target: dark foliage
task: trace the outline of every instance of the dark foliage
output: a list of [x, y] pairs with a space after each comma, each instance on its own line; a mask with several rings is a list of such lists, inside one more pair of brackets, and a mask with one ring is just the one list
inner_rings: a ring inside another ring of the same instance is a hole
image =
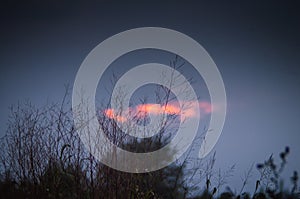
[[[287, 162], [287, 157], [290, 152], [288, 147], [279, 155], [281, 162], [276, 164], [272, 156], [264, 162], [256, 165], [261, 177], [257, 180], [255, 190], [253, 194], [243, 192], [236, 194], [229, 187], [223, 193], [219, 192], [220, 187], [226, 183], [225, 177], [230, 176], [230, 172], [234, 166], [224, 173], [219, 172], [219, 180], [214, 184], [212, 176], [217, 173], [212, 171], [215, 160], [215, 154], [204, 164], [197, 165], [196, 171], [186, 165], [189, 159], [185, 158], [179, 163], [175, 163], [158, 171], [141, 174], [124, 173], [110, 168], [96, 161], [94, 157], [84, 149], [74, 127], [70, 110], [64, 110], [63, 106], [53, 105], [38, 109], [29, 103], [22, 107], [12, 108], [7, 135], [1, 139], [1, 160], [0, 198], [56, 198], [73, 199], [80, 198], [84, 199], [101, 198], [190, 198], [208, 199], [215, 198], [225, 199], [242, 198], [246, 199], [253, 198], [257, 199], [262, 198], [299, 198], [298, 177], [296, 170], [291, 177], [292, 187], [289, 191], [283, 189], [280, 176]], [[137, 144], [157, 148], [164, 144], [165, 140], [161, 137], [157, 140], [151, 140], [151, 144], [141, 142]], [[114, 124], [106, 121], [102, 123], [112, 137], [116, 136]], [[134, 148], [136, 143], [126, 142], [124, 148]], [[201, 179], [206, 179], [202, 189], [200, 183]], [[194, 177], [196, 173], [201, 173], [198, 177]]]

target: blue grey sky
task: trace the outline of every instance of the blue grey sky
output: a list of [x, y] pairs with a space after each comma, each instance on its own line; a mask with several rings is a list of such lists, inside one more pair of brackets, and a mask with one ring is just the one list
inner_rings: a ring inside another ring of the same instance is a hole
[[[0, 68], [0, 89], [1, 93], [0, 136], [4, 135], [9, 112], [8, 106], [27, 99], [38, 105], [61, 100], [64, 93], [64, 85], [69, 83], [72, 87], [78, 69], [86, 56], [94, 47], [107, 38], [122, 31], [134, 28], [152, 26], [170, 28], [181, 32], [193, 38], [203, 46], [214, 60], [222, 75], [227, 94], [228, 106], [226, 122], [221, 136], [214, 149], [217, 153], [216, 167], [226, 168], [236, 163], [236, 170], [233, 177], [228, 180], [238, 191], [241, 184], [241, 177], [251, 164], [263, 161], [272, 153], [277, 154], [288, 145], [291, 149], [291, 153], [286, 170], [284, 174], [286, 178], [291, 175], [293, 170], [300, 170], [300, 108], [299, 104], [300, 100], [300, 18], [299, 11], [300, 5], [298, 1], [289, 1], [289, 3], [270, 1], [251, 1], [201, 2], [191, 1], [187, 3], [175, 3], [171, 1], [139, 3], [134, 1], [127, 3], [87, 2], [75, 3], [71, 1], [48, 1], [41, 3], [37, 1], [29, 1], [23, 2], [14, 1], [7, 3], [1, 3], [0, 14]], [[248, 187], [249, 191], [254, 190], [255, 176], [258, 172], [254, 170], [254, 176]]]

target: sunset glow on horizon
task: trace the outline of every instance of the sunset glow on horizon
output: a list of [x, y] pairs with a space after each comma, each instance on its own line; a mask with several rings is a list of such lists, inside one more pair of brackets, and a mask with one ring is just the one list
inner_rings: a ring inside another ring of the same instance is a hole
[[180, 109], [179, 103], [170, 103], [166, 105], [162, 105], [153, 103], [141, 104], [134, 107], [130, 107], [125, 110], [121, 110], [123, 114], [120, 114], [120, 111], [117, 111], [111, 108], [105, 109], [103, 112], [106, 117], [116, 120], [118, 122], [125, 122], [129, 119], [123, 115], [127, 115], [126, 116], [132, 115], [136, 118], [140, 119], [145, 118], [148, 114], [157, 115], [165, 114], [170, 115], [175, 115], [179, 116], [180, 115], [183, 119], [188, 118], [197, 117], [195, 110], [197, 105], [198, 106], [200, 110], [201, 115], [206, 115], [210, 114], [213, 110], [213, 109], [212, 105], [208, 102], [202, 101], [198, 101], [194, 102], [181, 102], [182, 106]]

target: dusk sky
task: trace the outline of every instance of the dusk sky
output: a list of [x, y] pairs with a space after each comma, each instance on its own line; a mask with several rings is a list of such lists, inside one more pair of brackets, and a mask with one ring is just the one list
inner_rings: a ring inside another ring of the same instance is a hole
[[[101, 42], [111, 36], [129, 29], [141, 27], [162, 27], [172, 29], [183, 33], [191, 37], [204, 47], [216, 64], [223, 78], [227, 96], [227, 114], [224, 129], [214, 149], [217, 154], [216, 168], [225, 169], [236, 163], [235, 175], [228, 180], [237, 191], [241, 186], [241, 178], [252, 163], [262, 162], [273, 153], [277, 160], [278, 155], [287, 145], [292, 149], [284, 175], [287, 183], [294, 170], [300, 171], [300, 60], [300, 5], [298, 1], [291, 1], [287, 3], [271, 1], [247, 1], [205, 2], [173, 3], [172, 1], [139, 3], [132, 1], [128, 3], [87, 2], [75, 3], [71, 1], [48, 1], [44, 4], [37, 1], [29, 1], [23, 2], [13, 1], [9, 3], [1, 3], [0, 10], [0, 68], [1, 111], [0, 118], [0, 135], [4, 136], [9, 113], [8, 107], [28, 99], [34, 104], [43, 105], [49, 102], [57, 102], [62, 99], [65, 89], [64, 85], [68, 84], [72, 87], [78, 70], [82, 62], [91, 50]], [[174, 56], [163, 52], [156, 51], [149, 54], [148, 58], [143, 59], [143, 52], [138, 52], [130, 58], [140, 57], [136, 59], [122, 58], [113, 67], [121, 73], [133, 65], [156, 61], [168, 63], [169, 59]], [[253, 176], [247, 189], [253, 192], [258, 171], [254, 168]], [[182, 69], [188, 76], [194, 73], [189, 65]], [[201, 85], [196, 83], [195, 88], [200, 89]]]

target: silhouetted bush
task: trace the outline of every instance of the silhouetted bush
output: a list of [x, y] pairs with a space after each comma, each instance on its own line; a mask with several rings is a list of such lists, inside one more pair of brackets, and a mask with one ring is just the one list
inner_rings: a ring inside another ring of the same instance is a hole
[[[212, 186], [213, 167], [215, 160], [215, 154], [206, 162], [196, 165], [196, 169], [187, 166], [190, 160], [187, 155], [180, 161], [157, 171], [141, 174], [134, 174], [117, 171], [98, 162], [83, 146], [76, 132], [72, 118], [71, 110], [65, 110], [63, 105], [59, 106], [55, 104], [38, 109], [28, 102], [23, 106], [19, 105], [11, 110], [7, 133], [1, 140], [1, 171], [0, 188], [1, 198], [81, 198], [85, 199], [100, 198], [204, 198], [210, 199], [215, 198], [225, 199], [234, 198], [253, 198], [257, 199], [264, 198], [299, 198], [298, 177], [296, 170], [291, 177], [292, 187], [290, 191], [284, 190], [281, 184], [281, 174], [287, 162], [286, 160], [290, 152], [288, 146], [280, 155], [281, 163], [275, 164], [273, 156], [264, 162], [257, 164], [257, 168], [261, 175], [257, 181], [254, 193], [245, 193], [236, 194], [229, 188], [222, 193], [218, 192], [221, 186], [227, 183], [225, 178], [229, 176], [234, 167], [223, 173], [219, 171], [219, 179], [215, 186]], [[118, 129], [109, 129], [117, 127], [110, 120], [101, 123], [111, 136], [117, 136], [113, 133]], [[152, 147], [156, 148], [163, 145], [166, 140], [161, 137], [156, 140], [151, 140], [148, 150]], [[124, 148], [134, 148], [136, 143], [125, 142]], [[206, 186], [202, 190], [199, 182], [206, 178]], [[146, 146], [148, 141], [139, 141], [140, 145]], [[196, 173], [201, 173], [198, 177], [194, 177]]]

